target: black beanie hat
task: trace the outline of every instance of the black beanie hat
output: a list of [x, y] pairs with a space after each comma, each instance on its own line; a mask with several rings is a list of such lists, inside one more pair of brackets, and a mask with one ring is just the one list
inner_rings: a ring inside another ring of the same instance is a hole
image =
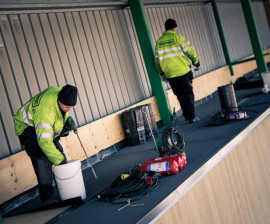
[[175, 20], [173, 19], [167, 19], [165, 23], [165, 29], [168, 30], [172, 29], [178, 26], [177, 25], [177, 24]]
[[78, 92], [77, 87], [66, 84], [59, 93], [58, 97], [58, 101], [59, 101], [63, 104], [67, 106], [75, 106], [77, 101], [77, 94]]

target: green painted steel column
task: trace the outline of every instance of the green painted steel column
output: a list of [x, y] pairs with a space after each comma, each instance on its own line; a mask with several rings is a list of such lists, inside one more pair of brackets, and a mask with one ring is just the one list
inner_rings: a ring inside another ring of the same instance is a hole
[[171, 109], [164, 84], [160, 79], [158, 72], [156, 70], [154, 62], [154, 46], [147, 19], [145, 10], [143, 5], [142, 0], [129, 0], [129, 3], [137, 34], [141, 48], [146, 68], [148, 73], [149, 79], [153, 92], [153, 93], [156, 98], [157, 103], [162, 121], [163, 121], [163, 125], [170, 125], [172, 122], [171, 113]]
[[223, 50], [226, 63], [229, 67], [231, 75], [232, 77], [234, 74], [234, 73], [231, 62], [228, 49], [227, 46], [224, 34], [221, 22], [218, 10], [216, 0], [211, 0], [212, 7], [216, 23], [220, 39]]
[[267, 68], [264, 57], [260, 41], [256, 26], [255, 21], [252, 10], [250, 0], [241, 0], [241, 3], [245, 18], [249, 34], [253, 50], [255, 56], [258, 69], [260, 76], [263, 72], [267, 71]]

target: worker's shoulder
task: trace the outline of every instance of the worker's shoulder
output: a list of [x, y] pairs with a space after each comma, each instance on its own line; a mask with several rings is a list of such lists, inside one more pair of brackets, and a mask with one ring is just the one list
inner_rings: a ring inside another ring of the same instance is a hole
[[46, 98], [58, 98], [58, 95], [62, 88], [61, 87], [57, 87], [51, 86], [53, 87], [49, 87], [44, 91], [46, 91], [44, 95], [46, 95]]
[[164, 38], [163, 34], [162, 36], [157, 39], [156, 43], [157, 43], [163, 40]]
[[51, 86], [46, 89], [48, 91], [52, 91], [53, 93], [53, 91], [57, 92], [58, 90], [58, 92], [63, 88], [55, 86]]
[[42, 92], [41, 93], [40, 95], [47, 95], [45, 96], [54, 95], [58, 95], [62, 88], [61, 87], [51, 86], [47, 88]]
[[172, 36], [167, 34], [163, 33], [163, 35], [159, 38], [158, 39], [156, 43], [157, 43], [157, 44], [161, 42], [166, 41], [169, 39], [174, 38]]
[[184, 38], [183, 36], [173, 31], [165, 31], [161, 37], [159, 38], [157, 42], [164, 41], [162, 40], [175, 39], [179, 39], [180, 37], [180, 39]]
[[36, 98], [46, 98], [47, 100], [52, 99], [57, 99], [58, 97], [58, 95], [62, 88], [60, 87], [51, 86], [47, 88], [35, 97]]
[[176, 43], [184, 41], [182, 40], [182, 36], [181, 36], [173, 31], [165, 31], [161, 37], [157, 40], [156, 44], [156, 48], [161, 48], [168, 47], [170, 44], [170, 46], [174, 44], [178, 44]]
[[33, 97], [31, 101], [32, 101], [32, 106], [35, 107], [42, 105], [46, 105], [52, 101], [56, 101], [58, 97], [59, 91], [60, 93], [61, 88], [57, 87], [49, 87], [47, 88]]

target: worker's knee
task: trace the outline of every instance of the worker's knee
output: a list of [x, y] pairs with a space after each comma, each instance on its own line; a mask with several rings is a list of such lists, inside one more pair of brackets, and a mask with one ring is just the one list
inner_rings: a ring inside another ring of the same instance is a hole
[[51, 166], [52, 166], [51, 162], [46, 158], [47, 159], [38, 159], [36, 162], [36, 173], [38, 181], [38, 183], [42, 185], [51, 184], [53, 180], [53, 175]]

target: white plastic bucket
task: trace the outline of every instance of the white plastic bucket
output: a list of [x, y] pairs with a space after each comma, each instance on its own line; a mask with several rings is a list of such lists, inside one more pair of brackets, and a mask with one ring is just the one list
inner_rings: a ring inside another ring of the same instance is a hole
[[264, 88], [262, 88], [263, 93], [268, 93], [270, 89], [270, 73], [268, 70], [267, 72], [263, 72], [261, 75], [263, 80], [264, 86]]
[[267, 84], [269, 88], [270, 86], [270, 71], [265, 71], [267, 72], [264, 72], [261, 74], [264, 84]]
[[82, 174], [81, 165], [81, 164], [80, 160], [71, 160], [67, 162], [67, 164], [55, 166], [53, 164], [52, 168], [58, 188], [61, 200], [65, 200], [81, 196], [82, 200], [86, 199], [86, 194], [84, 182]]

